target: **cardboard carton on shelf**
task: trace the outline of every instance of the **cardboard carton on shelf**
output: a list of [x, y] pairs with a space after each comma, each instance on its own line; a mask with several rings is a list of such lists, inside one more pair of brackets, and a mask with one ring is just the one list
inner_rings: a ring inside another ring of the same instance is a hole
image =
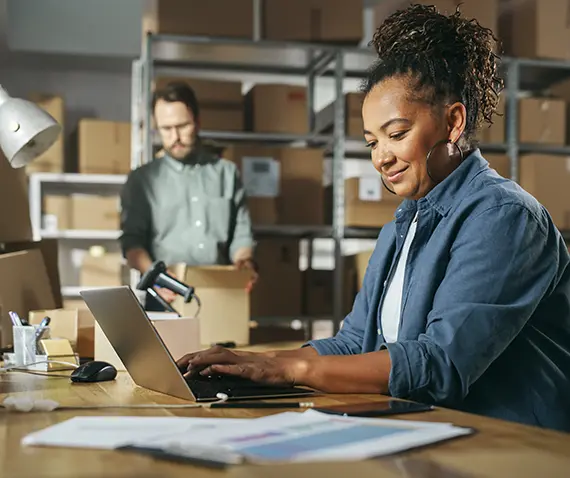
[[561, 230], [570, 230], [570, 158], [560, 156], [536, 154], [530, 154], [520, 156], [519, 171], [519, 180], [521, 187], [534, 196], [548, 211], [557, 227]]
[[267, 0], [264, 4], [264, 14], [263, 18], [264, 38], [277, 41], [320, 42], [329, 42], [337, 44], [357, 44], [363, 39], [363, 0]]
[[566, 103], [564, 100], [555, 98], [533, 98], [522, 98], [519, 102], [519, 114], [520, 120], [519, 141], [522, 143], [537, 143], [555, 145], [564, 145], [566, 137]]
[[106, 252], [102, 247], [93, 247], [83, 255], [80, 271], [80, 285], [88, 287], [108, 287], [119, 286], [128, 283], [127, 278], [127, 267], [125, 266], [123, 257], [121, 253]]
[[242, 92], [242, 86], [241, 82], [228, 81], [218, 81], [207, 79], [186, 78], [178, 77], [158, 77], [155, 82], [155, 86], [157, 89], [165, 87], [170, 81], [183, 81], [189, 85], [195, 92], [199, 105], [200, 127], [203, 130], [234, 131], [244, 131], [244, 98]]
[[[61, 173], [65, 171], [64, 136], [64, 132], [62, 131], [52, 146], [46, 151], [34, 159], [31, 163], [26, 166], [26, 171], [28, 174], [40, 172], [46, 172]], [[64, 121], [65, 109], [64, 99], [60, 96], [36, 92], [29, 95], [29, 100], [34, 102], [50, 115], [61, 125], [63, 130], [65, 125]]]
[[102, 196], [82, 194], [75, 194], [70, 197], [71, 203], [72, 215], [71, 228], [81, 230], [118, 230], [120, 227], [120, 201], [118, 196]]
[[323, 150], [314, 148], [284, 148], [253, 145], [241, 145], [227, 148], [223, 153], [223, 157], [236, 163], [240, 171], [247, 195], [250, 214], [254, 225], [322, 225], [324, 221], [323, 214], [324, 191], [322, 186], [324, 165]]
[[142, 24], [143, 39], [147, 32], [159, 34], [251, 39], [253, 35], [254, 7], [253, 0], [216, 0], [215, 2], [199, 0], [145, 0]]
[[307, 134], [309, 130], [307, 107], [307, 89], [303, 86], [276, 84], [255, 84], [246, 95], [246, 130], [261, 133], [276, 133]]
[[84, 118], [79, 121], [77, 134], [78, 144], [78, 172], [85, 174], [128, 174], [131, 170], [131, 124], [127, 122], [120, 122], [89, 118]]
[[[365, 95], [362, 93], [352, 92], [345, 94], [345, 133], [348, 138], [362, 138], [364, 129], [362, 115], [362, 105]], [[334, 102], [332, 102], [316, 114], [316, 122], [315, 129], [320, 133], [332, 133], [334, 122]]]
[[89, 358], [93, 358], [95, 355], [94, 350], [95, 320], [93, 315], [82, 298], [78, 299], [66, 299], [63, 304], [63, 309], [68, 310], [73, 310], [77, 312], [78, 322], [77, 333], [76, 352], [80, 357]]
[[568, 2], [555, 0], [501, 0], [501, 11], [499, 31], [505, 54], [510, 56], [528, 58], [570, 59], [570, 25], [567, 20], [570, 13], [570, 6]]

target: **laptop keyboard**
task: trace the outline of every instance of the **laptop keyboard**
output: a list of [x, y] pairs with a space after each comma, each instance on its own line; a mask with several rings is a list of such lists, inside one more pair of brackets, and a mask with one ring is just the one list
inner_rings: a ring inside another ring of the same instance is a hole
[[197, 399], [201, 399], [216, 398], [217, 393], [225, 393], [229, 398], [252, 397], [259, 395], [259, 398], [272, 395], [302, 395], [307, 394], [307, 390], [291, 387], [277, 386], [259, 383], [247, 379], [236, 377], [220, 375], [210, 376], [204, 376], [196, 375], [185, 379]]

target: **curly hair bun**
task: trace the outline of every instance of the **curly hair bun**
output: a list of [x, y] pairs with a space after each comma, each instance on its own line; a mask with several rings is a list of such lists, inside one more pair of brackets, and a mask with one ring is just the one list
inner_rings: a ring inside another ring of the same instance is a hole
[[391, 14], [375, 32], [371, 45], [378, 55], [378, 60], [371, 68], [363, 84], [363, 90], [366, 94], [381, 80], [400, 74], [410, 75], [417, 83], [423, 99], [432, 104], [443, 104], [450, 101], [460, 101], [465, 105], [468, 114], [465, 135], [469, 141], [485, 121], [490, 123], [497, 107], [500, 92], [503, 87], [503, 81], [498, 75], [497, 41], [490, 29], [482, 27], [476, 20], [462, 17], [459, 7], [453, 14], [445, 15], [438, 12], [434, 6], [416, 4]]

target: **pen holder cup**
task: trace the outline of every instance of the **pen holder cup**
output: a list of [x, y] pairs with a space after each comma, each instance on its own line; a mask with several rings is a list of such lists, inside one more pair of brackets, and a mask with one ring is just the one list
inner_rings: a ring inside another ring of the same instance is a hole
[[14, 358], [15, 366], [23, 366], [31, 364], [35, 362], [36, 352], [36, 327], [32, 326], [12, 326], [13, 334]]

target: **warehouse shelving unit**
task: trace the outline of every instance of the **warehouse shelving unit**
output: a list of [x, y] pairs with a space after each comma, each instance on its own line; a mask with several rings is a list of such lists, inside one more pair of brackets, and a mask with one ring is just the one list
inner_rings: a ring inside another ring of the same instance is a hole
[[[334, 284], [333, 331], [338, 331], [342, 320], [342, 244], [344, 239], [376, 239], [380, 228], [345, 228], [344, 213], [344, 188], [343, 161], [346, 156], [369, 158], [369, 151], [365, 149], [361, 138], [346, 138], [345, 132], [344, 79], [362, 78], [375, 57], [370, 50], [362, 48], [345, 48], [318, 44], [288, 43], [148, 34], [140, 59], [133, 63], [133, 83], [132, 122], [133, 126], [132, 163], [133, 168], [150, 161], [156, 143], [151, 130], [151, 116], [150, 105], [152, 81], [155, 75], [192, 77], [197, 74], [224, 73], [226, 80], [240, 80], [243, 74], [303, 77], [306, 81], [308, 100], [308, 115], [310, 130], [314, 132], [315, 120], [314, 102], [316, 79], [325, 77], [334, 84], [335, 95], [334, 108], [334, 129], [332, 135], [324, 135], [313, 132], [306, 135], [271, 134], [243, 132], [203, 131], [200, 136], [223, 145], [242, 142], [265, 143], [280, 145], [327, 147], [332, 157], [333, 217], [332, 226], [275, 226], [257, 227], [254, 231], [257, 236], [282, 236], [302, 238], [332, 238], [334, 242]], [[570, 147], [557, 147], [539, 144], [519, 144], [517, 136], [518, 128], [518, 93], [523, 90], [541, 90], [556, 82], [570, 77], [570, 63], [561, 61], [502, 58], [502, 67], [506, 80], [508, 103], [505, 144], [480, 144], [481, 149], [485, 152], [507, 153], [511, 160], [511, 178], [518, 181], [519, 154], [529, 152], [565, 155], [570, 155]], [[564, 231], [564, 237], [570, 241], [570, 232]]]

